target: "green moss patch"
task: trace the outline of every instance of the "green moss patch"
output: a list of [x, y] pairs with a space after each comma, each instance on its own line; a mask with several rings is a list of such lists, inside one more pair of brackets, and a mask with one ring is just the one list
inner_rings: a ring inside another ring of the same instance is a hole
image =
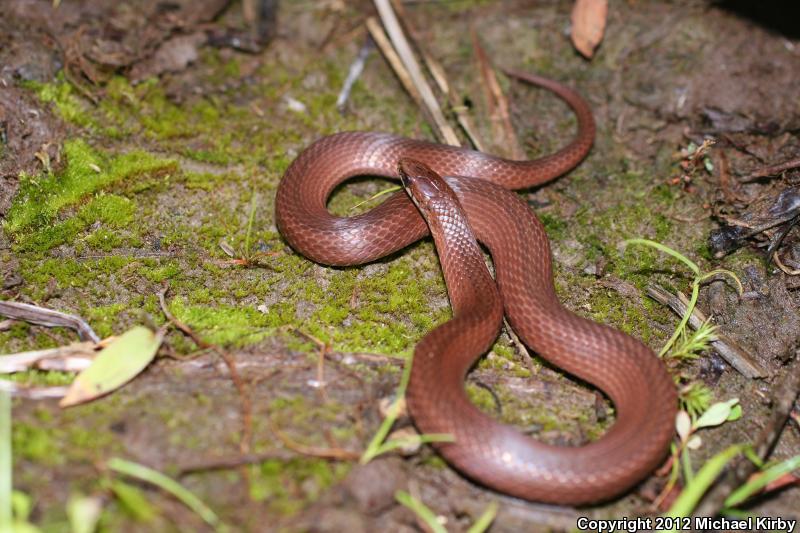
[[[78, 139], [65, 142], [63, 153], [67, 163], [62, 173], [35, 177], [25, 176], [4, 223], [5, 229], [17, 242], [22, 251], [44, 251], [71, 240], [86, 227], [96, 222], [101, 222], [113, 228], [120, 228], [129, 225], [133, 220], [136, 207], [132, 200], [119, 196], [102, 194], [102, 190], [124, 180], [168, 174], [178, 169], [175, 160], [164, 159], [142, 151], [135, 151], [115, 156], [100, 153], [88, 146], [83, 140]], [[80, 207], [74, 216], [57, 221], [61, 212], [84, 201], [94, 194], [99, 194]]]

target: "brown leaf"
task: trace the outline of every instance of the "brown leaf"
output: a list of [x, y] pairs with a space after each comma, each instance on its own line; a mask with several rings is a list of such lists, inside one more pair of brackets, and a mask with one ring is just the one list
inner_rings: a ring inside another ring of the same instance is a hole
[[592, 58], [595, 49], [602, 40], [606, 24], [608, 5], [607, 0], [576, 0], [573, 9], [571, 18], [572, 24], [572, 41], [576, 49], [587, 58]]

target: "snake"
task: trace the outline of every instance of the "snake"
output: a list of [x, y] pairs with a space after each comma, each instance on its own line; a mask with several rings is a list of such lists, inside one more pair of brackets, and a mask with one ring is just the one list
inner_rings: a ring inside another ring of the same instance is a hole
[[[673, 436], [677, 402], [676, 387], [664, 363], [646, 345], [621, 331], [576, 315], [561, 304], [555, 290], [550, 246], [544, 227], [527, 204], [511, 190], [543, 184], [571, 170], [590, 152], [596, 129], [590, 105], [574, 90], [554, 80], [531, 74], [509, 71], [509, 76], [548, 90], [568, 104], [577, 118], [577, 133], [570, 143], [548, 156], [526, 161], [508, 160], [478, 151], [378, 132], [342, 132], [320, 138], [301, 152], [287, 168], [279, 184], [275, 200], [276, 225], [288, 244], [297, 252], [318, 263], [334, 266], [359, 265], [380, 259], [432, 234], [453, 310], [453, 318], [430, 331], [415, 347], [406, 399], [411, 418], [422, 434], [447, 434], [452, 441], [432, 443], [447, 462], [469, 478], [500, 493], [531, 501], [568, 505], [584, 505], [609, 500], [624, 493], [650, 474], [663, 460]], [[496, 340], [504, 315], [523, 343], [554, 366], [603, 392], [615, 406], [615, 423], [598, 439], [580, 446], [560, 446], [543, 443], [483, 413], [469, 399], [464, 386], [468, 371]], [[338, 185], [355, 176], [379, 176], [404, 181], [408, 191], [399, 191], [371, 210], [349, 217], [334, 216], [327, 209], [327, 200]], [[477, 241], [488, 250], [496, 273], [492, 279]]]

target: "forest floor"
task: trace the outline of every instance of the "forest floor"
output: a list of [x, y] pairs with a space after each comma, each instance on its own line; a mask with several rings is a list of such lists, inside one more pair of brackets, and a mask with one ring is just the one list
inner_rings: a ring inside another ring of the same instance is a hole
[[[417, 518], [393, 498], [397, 490], [408, 490], [445, 520], [448, 531], [466, 530], [493, 500], [501, 504], [492, 531], [572, 530], [577, 516], [615, 518], [659, 513], [653, 502], [666, 478], [654, 476], [614, 502], [579, 509], [527, 503], [499, 495], [464, 479], [426, 446], [405, 457], [389, 454], [361, 467], [356, 459], [381, 424], [380, 404], [391, 398], [416, 341], [451, 315], [446, 291], [430, 239], [365, 267], [320, 267], [292, 251], [275, 229], [274, 194], [283, 171], [302, 149], [323, 135], [346, 130], [377, 130], [430, 140], [432, 132], [380, 53], [373, 49], [343, 111], [336, 109], [337, 94], [366, 37], [364, 20], [372, 14], [371, 2], [284, 1], [268, 44], [244, 52], [225, 45], [245, 27], [240, 6], [217, 1], [119, 4], [112, 2], [10, 0], [0, 21], [0, 270], [2, 299], [28, 302], [83, 316], [101, 337], [121, 334], [136, 324], [167, 325], [158, 297], [165, 288], [168, 311], [217, 350], [199, 347], [175, 327], [169, 328], [159, 355], [143, 374], [118, 391], [84, 405], [61, 410], [56, 400], [13, 400], [14, 487], [31, 500], [31, 521], [46, 531], [68, 531], [67, 502], [78, 494], [100, 497], [106, 531], [201, 531], [209, 526], [173, 497], [107, 470], [112, 456], [139, 462], [180, 480], [236, 531], [414, 531]], [[671, 363], [682, 384], [701, 383], [713, 402], [738, 398], [744, 416], [701, 433], [704, 445], [690, 453], [695, 469], [729, 444], [752, 442], [772, 412], [771, 396], [796, 354], [800, 332], [800, 277], [787, 273], [800, 264], [798, 231], [789, 232], [778, 248], [786, 273], [767, 260], [763, 234], [717, 259], [708, 237], [724, 217], [739, 218], [798, 186], [798, 170], [749, 181], [740, 179], [760, 168], [800, 157], [800, 34], [790, 17], [766, 8], [755, 18], [738, 8], [747, 2], [611, 2], [605, 39], [591, 62], [577, 55], [568, 38], [571, 2], [408, 2], [405, 10], [428, 50], [442, 64], [488, 140], [494, 135], [470, 35], [473, 26], [495, 66], [538, 73], [575, 87], [591, 103], [599, 129], [592, 153], [578, 168], [544, 187], [522, 193], [544, 223], [552, 243], [557, 291], [567, 307], [583, 316], [619, 328], [659, 351], [675, 328], [679, 317], [645, 295], [648, 284], [688, 292], [693, 277], [680, 263], [648, 248], [619, 248], [625, 238], [650, 238], [682, 252], [708, 271], [721, 267], [735, 272], [745, 286], [743, 296], [723, 280], [703, 285], [698, 305], [725, 333], [752, 355], [766, 377], [747, 379], [710, 350], [695, 360]], [[600, 395], [532, 355], [522, 354], [505, 332], [468, 378], [468, 393], [481, 408], [546, 442], [573, 446], [594, 439], [613, 423], [613, 409]], [[554, 152], [574, 136], [575, 122], [567, 106], [549, 93], [501, 77], [517, 132], [530, 158]], [[77, 340], [72, 330], [0, 321], [0, 354], [66, 345]], [[329, 205], [336, 214], [349, 214], [391, 182], [364, 178], [338, 188]], [[800, 490], [795, 485], [744, 508], [758, 515], [800, 519]], [[36, 387], [68, 385], [73, 374], [30, 369], [12, 379]], [[790, 419], [772, 456], [782, 460], [800, 453], [800, 427]], [[690, 153], [708, 137], [717, 142], [695, 161]]]

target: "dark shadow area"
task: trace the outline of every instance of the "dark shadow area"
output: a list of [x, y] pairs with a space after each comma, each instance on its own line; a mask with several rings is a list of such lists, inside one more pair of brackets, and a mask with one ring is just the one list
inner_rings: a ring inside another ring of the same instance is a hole
[[770, 30], [781, 34], [790, 39], [800, 39], [800, 26], [797, 22], [800, 18], [800, 3], [782, 0], [764, 0], [760, 1], [744, 0], [718, 0], [713, 3], [721, 8], [737, 15], [751, 20]]

